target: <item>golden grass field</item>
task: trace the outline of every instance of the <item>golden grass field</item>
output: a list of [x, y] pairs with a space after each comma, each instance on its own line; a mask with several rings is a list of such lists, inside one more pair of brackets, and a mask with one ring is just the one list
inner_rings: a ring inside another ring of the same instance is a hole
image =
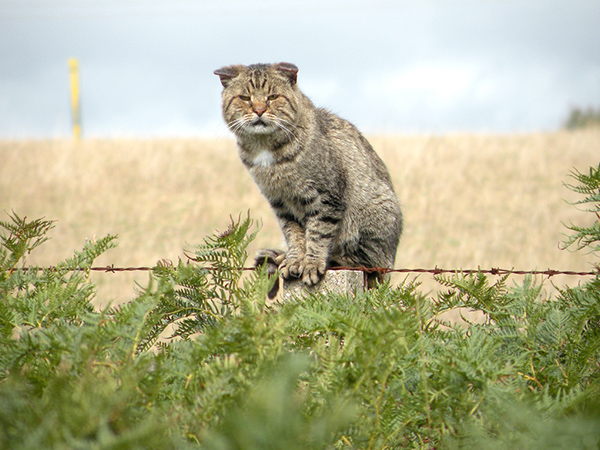
[[[78, 143], [67, 140], [25, 140], [0, 142], [0, 220], [7, 220], [11, 210], [30, 219], [43, 217], [57, 221], [50, 240], [31, 254], [27, 263], [50, 266], [69, 256], [86, 241], [110, 233], [119, 235], [119, 246], [101, 257], [96, 265], [150, 266], [162, 259], [177, 260], [189, 244], [200, 243], [205, 236], [228, 226], [231, 216], [248, 214], [262, 222], [262, 229], [250, 250], [254, 251], [262, 246], [282, 246], [282, 238], [273, 214], [239, 160], [232, 139], [87, 139]], [[593, 256], [561, 250], [560, 245], [567, 231], [563, 224], [571, 222], [587, 225], [594, 219], [566, 203], [579, 197], [564, 187], [573, 168], [586, 171], [600, 162], [600, 128], [581, 131], [502, 135], [480, 134], [369, 136], [371, 142], [390, 170], [405, 216], [405, 230], [397, 253], [396, 268], [487, 268], [496, 267], [522, 269], [590, 270]], [[98, 302], [121, 301], [134, 296], [134, 279], [145, 285], [148, 273], [120, 274], [93, 273], [93, 279], [99, 285]], [[556, 284], [574, 284], [582, 280], [576, 277], [552, 278]], [[432, 277], [425, 275], [420, 278], [428, 285]]]

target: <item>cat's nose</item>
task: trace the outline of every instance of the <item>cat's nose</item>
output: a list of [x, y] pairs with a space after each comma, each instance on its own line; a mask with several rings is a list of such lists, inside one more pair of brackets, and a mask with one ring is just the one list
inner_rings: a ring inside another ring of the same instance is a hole
[[253, 104], [252, 108], [253, 112], [257, 114], [259, 117], [263, 115], [266, 110], [266, 104], [262, 103], [257, 103], [259, 104]]

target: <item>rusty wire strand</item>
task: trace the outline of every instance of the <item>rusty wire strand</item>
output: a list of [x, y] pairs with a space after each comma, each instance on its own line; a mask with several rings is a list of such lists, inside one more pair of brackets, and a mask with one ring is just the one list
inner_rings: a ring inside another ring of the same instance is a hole
[[[417, 268], [402, 268], [396, 269], [377, 267], [378, 268], [356, 267], [331, 267], [330, 270], [342, 270], [361, 271], [367, 273], [377, 273], [381, 274], [390, 273], [424, 273], [436, 275], [445, 274], [466, 274], [481, 273], [495, 275], [544, 275], [550, 277], [557, 275], [582, 276], [600, 276], [600, 266], [596, 266], [594, 270], [588, 271], [577, 271], [548, 269], [544, 270], [522, 270], [497, 268], [483, 269], [444, 269], [436, 267], [431, 269]], [[60, 270], [71, 271], [91, 271], [109, 273], [144, 271], [151, 271], [160, 266], [165, 267], [173, 264], [165, 264], [164, 262], [155, 267], [116, 267], [113, 265], [89, 267], [90, 268], [59, 268], [54, 266], [44, 267], [29, 267], [21, 268], [22, 271], [35, 270], [41, 271], [46, 270], [56, 271]], [[253, 271], [254, 267], [246, 267], [238, 269], [244, 271]], [[209, 270], [213, 270], [210, 268], [203, 268]]]

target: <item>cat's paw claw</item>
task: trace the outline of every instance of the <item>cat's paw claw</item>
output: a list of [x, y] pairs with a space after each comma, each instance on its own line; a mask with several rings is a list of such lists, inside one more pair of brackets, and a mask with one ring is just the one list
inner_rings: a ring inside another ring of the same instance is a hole
[[302, 258], [294, 257], [288, 257], [286, 256], [281, 263], [279, 267], [279, 271], [282, 277], [286, 279], [291, 278], [299, 278], [302, 274]]
[[317, 284], [322, 278], [326, 271], [326, 261], [321, 260], [313, 258], [305, 258], [303, 262], [302, 273], [302, 280], [306, 285], [311, 286]]

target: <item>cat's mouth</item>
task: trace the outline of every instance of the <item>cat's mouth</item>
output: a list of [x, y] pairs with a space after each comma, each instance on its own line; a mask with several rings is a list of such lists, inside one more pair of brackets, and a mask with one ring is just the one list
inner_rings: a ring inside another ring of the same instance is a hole
[[252, 133], [261, 134], [271, 133], [273, 130], [273, 125], [269, 121], [264, 119], [260, 117], [257, 117], [251, 122], [247, 128], [248, 131]]
[[253, 121], [251, 125], [254, 127], [265, 127], [269, 125], [269, 124], [265, 122], [262, 118], [259, 117]]

